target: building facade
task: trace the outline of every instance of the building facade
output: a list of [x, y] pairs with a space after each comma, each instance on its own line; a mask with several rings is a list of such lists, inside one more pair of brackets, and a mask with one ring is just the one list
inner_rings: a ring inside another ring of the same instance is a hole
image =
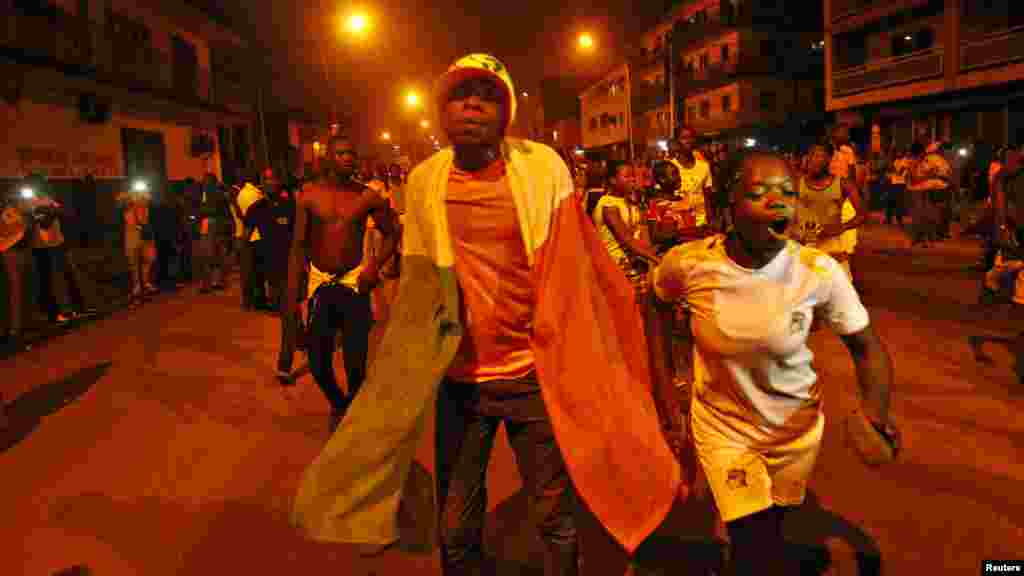
[[600, 80], [580, 93], [580, 127], [581, 143], [584, 149], [591, 152], [600, 152], [618, 158], [627, 158], [630, 139], [629, 127], [630, 103], [630, 76], [629, 65], [625, 63], [615, 67]]
[[[261, 166], [267, 159], [256, 108], [256, 91], [244, 66], [246, 43], [239, 35], [189, 4], [167, 1], [139, 3], [126, 0], [0, 0], [4, 20], [0, 27], [0, 77], [4, 78], [0, 117], [5, 133], [0, 145], [0, 185], [6, 193], [31, 172], [47, 175], [53, 194], [83, 216], [95, 215], [102, 226], [102, 216], [113, 212], [112, 197], [126, 188], [128, 180], [145, 179], [157, 201], [177, 182], [211, 173], [228, 182], [237, 181], [245, 171]], [[97, 179], [87, 194], [78, 192], [86, 175]]]
[[1017, 0], [895, 0], [882, 3], [847, 0], [825, 0], [827, 108], [857, 129], [855, 134], [865, 148], [907, 147], [918, 133], [965, 144], [984, 142], [991, 146], [1020, 142], [1024, 136], [1024, 11]]
[[696, 0], [678, 4], [660, 23], [642, 36], [632, 57], [634, 73], [634, 124], [640, 132], [633, 138], [651, 148], [674, 135], [673, 126], [689, 125], [703, 137], [725, 141], [740, 142], [764, 136], [778, 145], [792, 144], [807, 123], [824, 121], [824, 43], [818, 16], [820, 9], [807, 10], [807, 2], [787, 1], [770, 2], [751, 0]]

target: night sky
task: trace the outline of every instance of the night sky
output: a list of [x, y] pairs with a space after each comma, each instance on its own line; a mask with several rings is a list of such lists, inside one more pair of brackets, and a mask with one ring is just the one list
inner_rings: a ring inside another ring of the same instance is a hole
[[[319, 114], [328, 109], [321, 54], [324, 48], [339, 110], [353, 113], [353, 134], [363, 143], [383, 129], [397, 130], [399, 121], [416, 122], [422, 115], [411, 116], [403, 107], [401, 98], [406, 87], [415, 86], [426, 94], [435, 78], [459, 56], [478, 51], [491, 52], [508, 66], [518, 90], [537, 91], [541, 77], [556, 75], [597, 75], [610, 68], [622, 56], [624, 39], [635, 39], [665, 12], [662, 0], [600, 2], [593, 0], [489, 0], [481, 3], [461, 0], [371, 0], [362, 4], [374, 17], [372, 32], [367, 41], [354, 43], [343, 35], [342, 17], [350, 3], [313, 0], [298, 2], [259, 0], [221, 0], [221, 9], [242, 33], [257, 40], [273, 52], [271, 67], [276, 78], [271, 84], [275, 100]], [[590, 30], [598, 41], [598, 49], [589, 56], [578, 55], [574, 42], [578, 31]]]

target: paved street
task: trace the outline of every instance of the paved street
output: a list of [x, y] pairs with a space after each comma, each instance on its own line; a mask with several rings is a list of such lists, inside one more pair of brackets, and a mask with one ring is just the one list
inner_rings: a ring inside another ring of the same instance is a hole
[[[436, 551], [395, 550], [375, 559], [357, 558], [348, 546], [307, 543], [287, 525], [290, 505], [300, 474], [326, 440], [327, 406], [307, 372], [292, 389], [283, 390], [272, 376], [279, 326], [272, 316], [240, 311], [237, 287], [225, 294], [164, 296], [136, 312], [123, 311], [0, 362], [5, 400], [13, 403], [15, 425], [0, 441], [3, 476], [0, 575], [47, 575], [80, 564], [97, 576], [207, 574], [439, 574]], [[978, 255], [974, 242], [948, 242], [932, 249], [911, 251], [895, 230], [874, 224], [864, 234], [866, 303], [896, 362], [894, 412], [901, 423], [906, 447], [900, 463], [876, 472], [863, 467], [845, 443], [838, 417], [854, 408], [854, 367], [839, 339], [827, 332], [815, 336], [816, 363], [826, 389], [827, 430], [824, 448], [811, 483], [812, 497], [785, 528], [790, 540], [831, 550], [835, 564], [826, 574], [858, 574], [854, 557], [859, 551], [864, 569], [879, 557], [887, 574], [977, 574], [982, 558], [1024, 558], [1024, 419], [1024, 387], [1013, 377], [1010, 354], [993, 346], [990, 365], [975, 362], [966, 345], [967, 334], [1010, 335], [1013, 327], [1006, 313], [976, 308], [977, 273], [966, 272]], [[514, 459], [502, 436], [491, 463], [488, 547], [502, 574], [539, 574], [539, 555], [527, 526]], [[675, 513], [643, 556], [643, 563], [685, 575], [681, 538], [710, 539], [714, 528], [697, 535], [699, 523], [711, 525], [708, 507], [697, 502]], [[584, 574], [623, 574], [624, 562], [589, 519], [584, 526]], [[419, 451], [418, 482], [425, 482], [432, 467], [432, 429]]]

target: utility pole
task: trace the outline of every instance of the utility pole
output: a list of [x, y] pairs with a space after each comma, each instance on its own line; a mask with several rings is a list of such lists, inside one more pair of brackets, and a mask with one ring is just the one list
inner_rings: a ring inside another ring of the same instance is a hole
[[669, 132], [670, 140], [674, 140], [676, 136], [676, 117], [675, 86], [674, 63], [674, 37], [673, 30], [670, 29], [667, 33], [663, 48], [665, 52], [663, 56], [664, 60], [665, 75], [668, 92], [668, 100], [670, 129]]

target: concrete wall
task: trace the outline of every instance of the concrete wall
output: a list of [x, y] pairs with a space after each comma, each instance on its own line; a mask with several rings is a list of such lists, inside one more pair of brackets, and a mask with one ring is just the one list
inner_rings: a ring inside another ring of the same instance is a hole
[[[0, 143], [0, 178], [21, 178], [33, 171], [41, 171], [53, 179], [69, 179], [82, 177], [90, 173], [98, 178], [113, 179], [125, 177], [125, 164], [120, 129], [127, 128], [158, 132], [163, 135], [168, 180], [182, 180], [189, 177], [199, 179], [209, 171], [221, 178], [220, 150], [207, 157], [193, 157], [190, 152], [193, 127], [183, 126], [140, 119], [115, 113], [109, 122], [102, 124], [89, 124], [80, 120], [78, 109], [22, 100], [16, 107], [0, 103], [0, 119], [4, 126], [4, 136]], [[217, 134], [209, 133], [215, 140]]]
[[[626, 81], [627, 77], [625, 64], [610, 72], [601, 82], [585, 91], [581, 96], [581, 128], [582, 144], [584, 148], [595, 148], [615, 143], [628, 141], [627, 118], [629, 111], [629, 92]], [[601, 120], [602, 115], [608, 115], [617, 118], [616, 124], [602, 125]], [[613, 93], [609, 90], [610, 84], [620, 82], [623, 88]], [[596, 119], [596, 124], [591, 123]]]

